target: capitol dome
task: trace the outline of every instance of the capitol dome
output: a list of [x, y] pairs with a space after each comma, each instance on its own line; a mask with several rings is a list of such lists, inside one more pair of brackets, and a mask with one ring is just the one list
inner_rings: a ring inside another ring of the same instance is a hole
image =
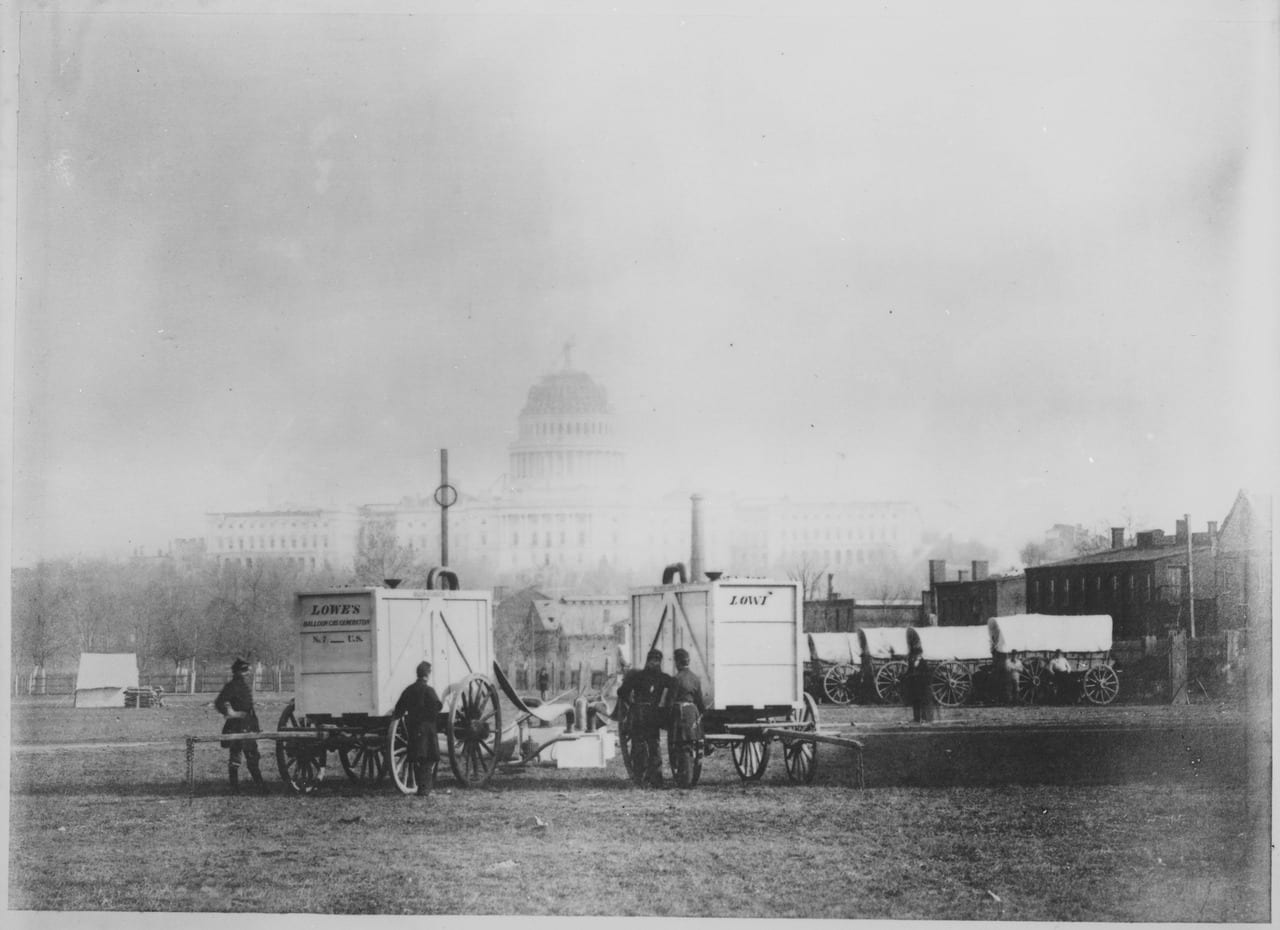
[[605, 389], [587, 373], [567, 367], [544, 376], [532, 387], [518, 419], [517, 438], [509, 447], [509, 476], [512, 488], [522, 490], [539, 489], [602, 488], [621, 483], [624, 455], [616, 437], [614, 417]]
[[531, 388], [521, 416], [608, 415], [612, 412], [608, 404], [605, 389], [584, 372], [566, 369], [543, 377], [539, 382]]

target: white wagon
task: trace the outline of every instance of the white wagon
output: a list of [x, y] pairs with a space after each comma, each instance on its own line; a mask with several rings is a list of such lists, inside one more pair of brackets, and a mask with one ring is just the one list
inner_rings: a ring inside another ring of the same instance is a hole
[[[804, 692], [802, 664], [805, 653], [800, 587], [796, 582], [715, 576], [713, 580], [686, 584], [683, 564], [667, 566], [662, 585], [631, 590], [631, 644], [633, 668], [640, 669], [650, 648], [660, 648], [669, 662], [676, 647], [690, 652], [690, 667], [700, 678], [707, 707], [702, 723], [706, 743], [728, 748], [740, 779], [757, 780], [763, 776], [774, 738], [783, 742], [786, 771], [791, 781], [810, 782], [816, 768], [816, 742], [784, 737], [787, 732], [815, 733], [817, 726], [816, 702]], [[619, 746], [628, 769], [635, 778], [632, 741], [626, 723], [626, 708], [620, 708]], [[691, 784], [696, 784], [701, 766], [700, 758], [693, 759]], [[673, 772], [680, 760], [671, 758]]]
[[445, 704], [438, 725], [443, 754], [460, 784], [469, 788], [487, 783], [498, 765], [502, 727], [497, 688], [488, 674], [494, 657], [491, 593], [458, 590], [456, 576], [446, 570], [438, 572], [443, 588], [435, 589], [437, 573], [433, 569], [426, 589], [402, 589], [390, 586], [340, 588], [296, 594], [295, 602], [298, 643], [295, 701], [286, 708], [279, 721], [279, 732], [306, 731], [307, 739], [277, 739], [277, 762], [281, 777], [298, 793], [311, 793], [328, 752], [336, 752], [349, 778], [374, 782], [390, 777], [401, 792], [411, 793], [416, 787], [403, 721], [392, 714], [400, 694], [416, 677], [416, 665], [424, 659], [432, 663], [431, 683]]
[[1119, 677], [1112, 663], [1110, 652], [1112, 647], [1112, 618], [1108, 615], [1053, 615], [1026, 614], [992, 618], [987, 622], [992, 652], [1002, 657], [1015, 650], [1019, 652], [1025, 667], [1020, 683], [1020, 697], [1024, 702], [1043, 698], [1047, 666], [1057, 650], [1062, 650], [1071, 667], [1072, 680], [1079, 686], [1079, 695], [1094, 704], [1106, 705], [1114, 701], [1119, 692]]

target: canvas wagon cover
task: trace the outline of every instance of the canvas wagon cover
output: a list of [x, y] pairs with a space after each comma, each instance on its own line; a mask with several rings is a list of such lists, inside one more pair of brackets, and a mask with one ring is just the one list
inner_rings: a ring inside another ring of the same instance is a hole
[[139, 687], [139, 675], [136, 653], [112, 654], [82, 653], [80, 657], [74, 702], [75, 707], [123, 707], [125, 702], [125, 689]]
[[860, 665], [859, 646], [855, 634], [847, 633], [809, 633], [808, 637], [810, 654], [812, 661], [833, 664]]
[[905, 659], [908, 652], [906, 627], [887, 627], [885, 628], [863, 628], [858, 630], [861, 653], [872, 659], [879, 660], [887, 660], [897, 658]]
[[1006, 653], [1015, 650], [1022, 652], [1042, 652], [1060, 649], [1067, 653], [1106, 653], [1112, 648], [1112, 619], [1110, 615], [1054, 615], [1026, 614], [992, 618], [988, 622], [991, 647], [995, 652]]
[[908, 639], [920, 643], [925, 661], [967, 661], [991, 658], [991, 640], [987, 625], [910, 628]]

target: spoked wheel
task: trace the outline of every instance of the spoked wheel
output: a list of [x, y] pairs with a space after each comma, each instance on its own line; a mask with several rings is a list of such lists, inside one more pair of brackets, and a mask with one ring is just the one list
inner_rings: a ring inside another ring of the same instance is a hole
[[496, 686], [484, 676], [470, 674], [451, 696], [448, 714], [447, 739], [450, 765], [459, 783], [466, 787], [480, 787], [488, 782], [497, 768], [498, 744], [501, 734], [501, 713]]
[[410, 749], [406, 717], [394, 717], [388, 729], [386, 739], [386, 756], [388, 763], [386, 767], [397, 789], [404, 794], [413, 794], [417, 788], [416, 777], [409, 753]]
[[632, 736], [633, 720], [630, 702], [620, 701], [617, 707], [618, 723], [617, 737], [619, 752], [622, 758], [628, 777], [638, 783], [634, 761], [634, 750]]
[[342, 767], [351, 781], [373, 784], [383, 780], [388, 774], [386, 762], [386, 741], [374, 734], [365, 733], [355, 736], [349, 744], [343, 746], [338, 750]]
[[[816, 742], [802, 739], [784, 740], [784, 761], [788, 777], [792, 782], [811, 783], [816, 772]], [[804, 706], [799, 715], [799, 722], [805, 725], [799, 729], [803, 732], [815, 732], [817, 728], [817, 708], [807, 693], [804, 697]]]
[[761, 779], [768, 763], [771, 749], [771, 741], [760, 737], [745, 736], [742, 741], [731, 744], [731, 755], [734, 766], [740, 778], [744, 781], [757, 781]]
[[688, 789], [696, 786], [700, 778], [702, 766], [701, 756], [692, 742], [682, 740], [678, 742], [669, 731], [668, 736], [668, 756], [675, 783], [680, 788]]
[[850, 678], [856, 671], [855, 667], [850, 665], [837, 665], [827, 671], [823, 677], [823, 689], [827, 698], [836, 704], [846, 705], [852, 702], [852, 696], [848, 683]]
[[944, 662], [936, 666], [931, 677], [930, 688], [935, 701], [940, 706], [956, 707], [967, 703], [973, 691], [973, 680], [968, 670], [963, 665], [953, 662]]
[[[276, 756], [278, 771], [281, 778], [295, 793], [307, 795], [315, 791], [320, 781], [323, 758], [318, 742], [309, 739], [283, 740], [276, 741]], [[284, 732], [309, 728], [307, 717], [295, 715], [295, 704], [291, 702], [283, 711], [278, 721], [277, 732]]]
[[875, 674], [874, 685], [877, 697], [882, 703], [892, 704], [902, 702], [902, 680], [906, 671], [906, 663], [901, 661], [891, 661], [882, 666]]
[[1028, 660], [1024, 664], [1024, 670], [1020, 677], [1018, 691], [1018, 698], [1021, 703], [1028, 704], [1036, 703], [1042, 696], [1042, 684], [1046, 675], [1046, 664], [1041, 660], [1037, 658]]
[[1119, 688], [1118, 674], [1111, 666], [1103, 665], [1089, 668], [1084, 674], [1082, 685], [1084, 694], [1087, 700], [1094, 704], [1103, 705], [1111, 703], [1118, 696]]

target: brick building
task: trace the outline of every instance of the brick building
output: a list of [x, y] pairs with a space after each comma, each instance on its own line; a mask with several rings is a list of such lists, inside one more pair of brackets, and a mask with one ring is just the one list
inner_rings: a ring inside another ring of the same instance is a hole
[[1026, 579], [1023, 575], [990, 575], [987, 561], [972, 561], [968, 575], [961, 569], [954, 580], [948, 580], [947, 564], [945, 560], [929, 560], [929, 589], [922, 593], [922, 600], [936, 617], [938, 626], [957, 626], [983, 624], [992, 617], [1013, 615], [1027, 612]]
[[1190, 630], [1193, 605], [1196, 635], [1211, 635], [1219, 630], [1216, 590], [1216, 523], [1210, 522], [1205, 533], [1190, 533], [1186, 520], [1179, 520], [1173, 538], [1158, 530], [1138, 532], [1133, 545], [1125, 545], [1123, 528], [1113, 528], [1111, 549], [1026, 569], [1026, 612], [1063, 615], [1108, 614], [1113, 618], [1113, 635], [1117, 640], [1166, 635], [1174, 629]]

